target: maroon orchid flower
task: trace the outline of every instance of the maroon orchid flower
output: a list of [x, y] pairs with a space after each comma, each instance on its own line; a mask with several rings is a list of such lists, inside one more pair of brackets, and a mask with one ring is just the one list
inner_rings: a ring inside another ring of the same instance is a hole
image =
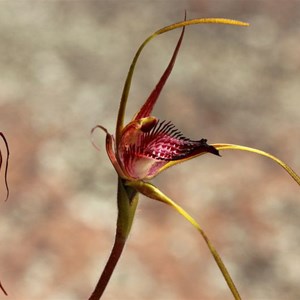
[[212, 146], [208, 145], [206, 139], [201, 139], [197, 141], [190, 140], [182, 135], [178, 129], [170, 122], [160, 121], [155, 117], [150, 115], [163, 87], [167, 80], [172, 70], [184, 35], [184, 27], [182, 33], [178, 42], [171, 60], [163, 75], [143, 106], [130, 123], [123, 128], [118, 143], [114, 145], [114, 138], [107, 131], [104, 127], [100, 126], [107, 134], [106, 148], [110, 159], [121, 178], [129, 180], [138, 180], [151, 179], [163, 170], [183, 160], [190, 159], [201, 154], [210, 152], [219, 156], [218, 150]]
[[[184, 33], [183, 29], [172, 58], [166, 70], [162, 76], [156, 87], [140, 110], [129, 124], [125, 126], [121, 133], [120, 141], [113, 147], [114, 140], [112, 135], [107, 133], [107, 140], [106, 142], [107, 152], [117, 172], [123, 179], [136, 180], [151, 179], [163, 170], [177, 162], [197, 156], [203, 153], [209, 152], [218, 155], [220, 153], [213, 147], [208, 145], [205, 139], [194, 141], [184, 137], [180, 132], [171, 122], [159, 121], [157, 118], [150, 115], [161, 91], [170, 74], [175, 62], [176, 57], [181, 44]], [[107, 132], [105, 128], [101, 127], [103, 129]]]
[[[184, 217], [200, 232], [225, 279], [235, 299], [241, 299], [238, 291], [221, 258], [203, 230], [196, 221], [182, 208], [150, 183], [145, 181], [152, 178], [164, 170], [179, 163], [199, 156], [208, 153], [219, 155], [219, 150], [239, 150], [253, 152], [270, 158], [283, 167], [293, 178], [300, 185], [300, 178], [289, 166], [277, 158], [263, 151], [243, 146], [230, 144], [207, 144], [206, 138], [194, 141], [183, 136], [180, 132], [171, 122], [161, 121], [151, 115], [154, 106], [173, 68], [184, 34], [185, 26], [204, 23], [217, 23], [244, 26], [249, 24], [232, 20], [211, 18], [213, 19], [196, 19], [180, 22], [163, 28], [157, 31], [145, 40], [138, 50], [129, 69], [122, 96], [117, 121], [115, 139], [104, 127], [99, 125], [94, 128], [92, 132], [98, 127], [106, 132], [106, 149], [109, 157], [118, 175], [118, 216], [115, 240], [111, 254], [93, 293], [89, 299], [94, 300], [100, 299], [107, 285], [122, 252], [131, 228], [138, 202], [139, 192], [152, 199], [168, 204]], [[156, 36], [180, 27], [183, 29], [172, 57], [165, 71], [154, 89], [144, 104], [134, 117], [130, 123], [124, 126], [124, 116], [132, 78], [138, 58], [145, 45]]]

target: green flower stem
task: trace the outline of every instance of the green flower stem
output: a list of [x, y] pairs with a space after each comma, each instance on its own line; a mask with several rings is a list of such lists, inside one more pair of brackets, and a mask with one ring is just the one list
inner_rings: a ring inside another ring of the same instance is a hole
[[128, 185], [134, 188], [141, 193], [150, 198], [154, 199], [169, 205], [172, 207], [187, 220], [199, 231], [206, 243], [217, 264], [233, 295], [235, 300], [242, 300], [237, 289], [226, 267], [217, 251], [213, 245], [208, 238], [204, 231], [196, 221], [193, 217], [192, 217], [182, 208], [172, 200], [164, 194], [157, 188], [152, 184], [147, 182], [139, 181], [134, 182], [127, 182], [127, 186]]
[[138, 194], [135, 190], [130, 187], [125, 187], [123, 180], [119, 177], [118, 184], [118, 192], [117, 196], [118, 202], [118, 215], [116, 232], [114, 244], [111, 253], [103, 271], [101, 275], [94, 291], [88, 300], [99, 300], [101, 297], [111, 277], [116, 265], [118, 262], [123, 250], [131, 229], [136, 209], [138, 202]]
[[109, 281], [117, 263], [121, 255], [125, 245], [126, 240], [122, 239], [116, 234], [115, 240], [111, 253], [104, 269], [102, 273], [94, 291], [90, 297], [89, 300], [99, 300], [101, 297]]

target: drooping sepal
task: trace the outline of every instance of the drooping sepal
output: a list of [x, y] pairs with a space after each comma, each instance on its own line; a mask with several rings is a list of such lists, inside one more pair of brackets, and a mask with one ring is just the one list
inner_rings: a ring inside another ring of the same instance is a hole
[[274, 161], [278, 164], [295, 180], [298, 185], [300, 185], [300, 177], [291, 167], [281, 160], [275, 156], [264, 151], [257, 149], [245, 146], [232, 144], [219, 143], [217, 144], [213, 144], [214, 147], [218, 150], [237, 150], [250, 152], [258, 154], [266, 157], [269, 158]]
[[223, 261], [215, 248], [212, 243], [209, 239], [205, 232], [195, 219], [189, 214], [180, 206], [168, 197], [152, 184], [147, 182], [139, 181], [133, 182], [126, 182], [127, 185], [135, 189], [142, 194], [150, 198], [161, 202], [166, 204], [170, 206], [174, 209], [180, 214], [200, 233], [208, 247], [224, 278], [227, 284], [233, 295], [235, 300], [241, 300], [241, 297], [236, 287], [232, 278]]
[[[5, 136], [2, 132], [0, 132], [0, 136], [3, 141], [5, 145], [6, 151], [6, 156], [4, 172], [4, 177], [6, 192], [6, 196], [5, 200], [7, 200], [9, 196], [9, 189], [7, 177], [8, 175], [8, 165], [10, 153], [8, 143]], [[1, 172], [3, 161], [3, 156], [0, 148], [0, 170]], [[1, 284], [0, 287], [1, 289]]]

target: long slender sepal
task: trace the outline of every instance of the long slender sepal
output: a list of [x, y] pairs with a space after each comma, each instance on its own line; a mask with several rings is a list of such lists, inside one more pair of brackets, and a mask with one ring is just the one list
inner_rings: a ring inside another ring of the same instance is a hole
[[157, 188], [152, 184], [141, 181], [133, 181], [125, 183], [129, 186], [132, 187], [141, 193], [148, 197], [159, 201], [169, 205], [172, 207], [187, 220], [199, 231], [206, 243], [217, 264], [223, 275], [233, 295], [235, 300], [240, 300], [241, 298], [237, 289], [229, 273], [220, 256], [217, 251], [208, 238], [206, 234], [194, 218], [189, 215], [186, 211], [164, 194]]
[[185, 28], [183, 26], [182, 31], [174, 52], [168, 66], [154, 89], [140, 110], [134, 118], [135, 120], [139, 119], [150, 116], [150, 115], [157, 100], [168, 78], [171, 73], [176, 60], [177, 55], [181, 45], [183, 39]]
[[122, 130], [124, 126], [124, 118], [127, 102], [128, 97], [130, 90], [131, 83], [133, 75], [137, 61], [144, 47], [155, 37], [159, 35], [175, 29], [180, 28], [185, 26], [208, 23], [217, 24], [223, 24], [239, 26], [247, 26], [250, 24], [243, 22], [233, 20], [221, 18], [204, 18], [200, 19], [194, 19], [176, 23], [162, 28], [158, 30], [147, 38], [141, 45], [135, 55], [128, 72], [124, 86], [121, 98], [120, 104], [117, 121], [116, 132], [116, 142], [118, 146], [121, 135]]
[[155, 32], [157, 35], [185, 26], [201, 24], [222, 24], [238, 26], [249, 26], [249, 23], [236, 20], [229, 19], [223, 18], [201, 18], [199, 19], [193, 19], [180, 22], [164, 27]]
[[103, 271], [95, 288], [95, 289], [89, 299], [90, 300], [99, 300], [105, 290], [107, 285], [118, 262], [124, 248], [125, 244], [130, 232], [138, 202], [138, 194], [135, 189], [125, 186], [123, 181], [120, 177], [118, 180], [118, 192], [117, 196], [118, 200], [118, 215], [116, 232], [114, 245], [108, 260]]
[[5, 295], [8, 296], [8, 295], [1, 282], [0, 283], [0, 288]]
[[[8, 165], [9, 157], [10, 153], [8, 143], [6, 139], [6, 138], [2, 132], [0, 132], [0, 137], [1, 137], [5, 144], [7, 154], [6, 158], [6, 162], [4, 172], [4, 176], [6, 191], [6, 196], [5, 201], [8, 199], [9, 195], [9, 190], [7, 178], [8, 170]], [[1, 282], [0, 283], [0, 289], [6, 296], [8, 295]], [[3, 160], [3, 158], [1, 150], [0, 151], [0, 171], [1, 171]]]
[[[8, 199], [9, 195], [9, 190], [7, 177], [8, 173], [8, 165], [10, 153], [8, 143], [6, 139], [6, 138], [2, 132], [0, 132], [0, 136], [4, 142], [5, 143], [6, 151], [7, 152], [5, 168], [4, 172], [4, 176], [6, 191], [6, 195], [5, 202]], [[1, 149], [0, 151], [0, 169], [1, 171], [3, 159]], [[0, 287], [1, 289], [1, 285]]]
[[298, 174], [288, 165], [276, 157], [264, 151], [257, 149], [240, 145], [231, 144], [219, 143], [217, 144], [211, 144], [218, 150], [238, 150], [250, 152], [258, 154], [267, 157], [271, 159], [281, 166], [300, 186], [300, 178]]

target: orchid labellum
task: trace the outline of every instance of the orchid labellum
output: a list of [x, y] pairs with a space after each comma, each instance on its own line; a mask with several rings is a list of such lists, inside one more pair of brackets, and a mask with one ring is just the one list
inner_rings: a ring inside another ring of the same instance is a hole
[[[185, 137], [181, 133], [171, 122], [161, 121], [151, 114], [154, 106], [171, 72], [184, 36], [185, 26], [206, 23], [213, 23], [244, 26], [248, 26], [248, 23], [227, 19], [210, 18], [187, 20], [165, 27], [157, 31], [145, 40], [138, 50], [130, 67], [124, 87], [118, 114], [115, 137], [109, 133], [103, 126], [97, 125], [92, 132], [97, 128], [103, 129], [106, 134], [106, 149], [109, 157], [118, 175], [118, 216], [115, 242], [111, 254], [93, 293], [89, 299], [94, 300], [100, 299], [119, 259], [130, 231], [138, 201], [139, 192], [152, 199], [168, 204], [184, 217], [200, 232], [224, 277], [235, 299], [241, 299], [238, 291], [222, 260], [203, 230], [195, 220], [183, 209], [153, 185], [145, 180], [149, 180], [164, 170], [179, 163], [207, 153], [218, 155], [220, 150], [239, 150], [253, 152], [271, 158], [286, 170], [299, 185], [300, 178], [290, 167], [277, 158], [263, 151], [243, 146], [230, 144], [207, 144], [207, 140], [203, 138], [195, 141]], [[154, 89], [140, 109], [129, 124], [124, 125], [124, 116], [132, 78], [136, 64], [140, 54], [147, 43], [155, 37], [177, 28], [183, 28], [180, 37], [168, 66]]]

